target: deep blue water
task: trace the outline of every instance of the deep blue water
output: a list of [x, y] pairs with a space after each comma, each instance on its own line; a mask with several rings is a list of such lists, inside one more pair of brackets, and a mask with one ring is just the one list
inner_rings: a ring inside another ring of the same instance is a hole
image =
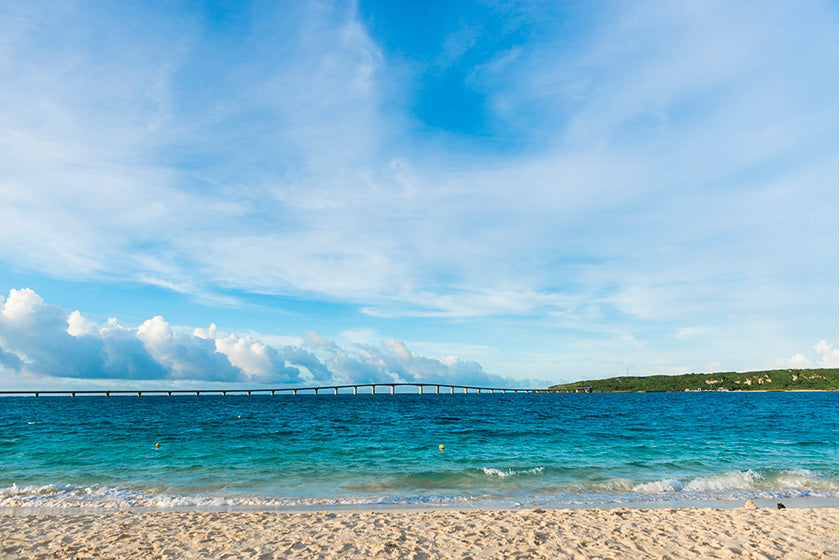
[[456, 395], [327, 395], [269, 396], [18, 397], [0, 398], [0, 508], [17, 507], [284, 507], [347, 504], [463, 504], [512, 506], [782, 498], [835, 498], [838, 494], [838, 393], [509, 394]]

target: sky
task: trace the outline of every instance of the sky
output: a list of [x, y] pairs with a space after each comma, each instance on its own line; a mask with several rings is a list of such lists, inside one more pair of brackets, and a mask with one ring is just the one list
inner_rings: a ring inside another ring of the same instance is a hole
[[0, 236], [0, 386], [9, 389], [313, 385], [398, 381], [530, 387], [610, 376], [838, 366], [838, 5], [830, 1], [329, 2], [126, 2], [13, 0], [0, 4]]

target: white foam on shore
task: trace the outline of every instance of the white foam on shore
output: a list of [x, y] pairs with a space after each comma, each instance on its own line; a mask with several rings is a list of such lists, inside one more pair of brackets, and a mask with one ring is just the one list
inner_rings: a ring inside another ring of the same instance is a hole
[[486, 500], [488, 497], [440, 496], [388, 497], [378, 496], [303, 497], [219, 496], [183, 496], [143, 492], [132, 489], [99, 485], [86, 486], [72, 485], [13, 486], [0, 489], [0, 508], [33, 508], [56, 509], [84, 508], [103, 509], [130, 509], [141, 508], [164, 509], [191, 508], [284, 508], [322, 506], [387, 505], [411, 504], [448, 505], [468, 503], [475, 500]]
[[828, 479], [806, 470], [781, 471], [770, 475], [766, 475], [750, 470], [746, 471], [734, 471], [723, 474], [684, 480], [669, 478], [634, 485], [631, 491], [645, 493], [657, 493], [680, 492], [720, 494], [729, 492], [750, 490], [764, 492], [799, 490], [821, 493], [825, 491], [837, 493], [838, 483], [837, 479]]
[[[766, 474], [748, 470], [688, 479], [665, 478], [646, 482], [617, 479], [601, 483], [581, 484], [538, 489], [519, 488], [511, 494], [490, 495], [482, 489], [471, 493], [453, 491], [448, 495], [401, 494], [397, 492], [373, 492], [334, 496], [252, 496], [230, 495], [185, 495], [133, 488], [98, 485], [49, 484], [0, 488], [0, 508], [97, 509], [112, 510], [145, 508], [156, 509], [201, 508], [289, 508], [357, 506], [454, 506], [458, 505], [509, 506], [547, 505], [552, 506], [644, 502], [717, 501], [721, 500], [815, 498], [838, 498], [838, 479], [802, 470], [780, 471]], [[529, 477], [543, 474], [544, 467], [522, 468], [486, 468], [481, 469], [485, 475], [502, 479], [518, 476]]]
[[532, 475], [544, 473], [544, 467], [535, 467], [526, 469], [504, 468], [483, 467], [482, 470], [485, 474], [502, 478], [521, 475]]

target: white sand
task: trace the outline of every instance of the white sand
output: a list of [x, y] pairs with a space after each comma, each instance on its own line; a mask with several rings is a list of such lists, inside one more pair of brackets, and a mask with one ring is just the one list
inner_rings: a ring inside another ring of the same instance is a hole
[[319, 512], [195, 512], [117, 513], [82, 515], [0, 515], [0, 559], [35, 558], [134, 558], [153, 559], [176, 558], [246, 558], [250, 559], [297, 558], [406, 558], [416, 560], [436, 558], [468, 559], [659, 558], [752, 558], [763, 559], [838, 558], [838, 512], [837, 508], [793, 509], [692, 509], [526, 510]]

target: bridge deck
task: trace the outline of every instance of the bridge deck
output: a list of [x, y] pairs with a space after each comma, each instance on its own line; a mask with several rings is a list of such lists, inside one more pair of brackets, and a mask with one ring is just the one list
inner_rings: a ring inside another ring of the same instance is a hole
[[[424, 394], [424, 388], [434, 388], [436, 394], [441, 394], [441, 388], [448, 389], [450, 394], [454, 394], [456, 389], [465, 393], [534, 393], [557, 392], [544, 389], [491, 387], [429, 383], [396, 382], [394, 383], [369, 383], [319, 386], [243, 389], [221, 389], [217, 388], [195, 389], [113, 389], [75, 390], [71, 389], [61, 390], [0, 390], [0, 395], [38, 396], [45, 395], [102, 395], [106, 396], [117, 395], [171, 395], [183, 395], [220, 394], [224, 396], [228, 394], [267, 394], [290, 393], [296, 396], [299, 392], [316, 394], [332, 391], [333, 394], [347, 394], [351, 388], [353, 394], [358, 394], [358, 388], [369, 388], [371, 394], [378, 394], [376, 388], [388, 388], [393, 395], [397, 387], [416, 387], [419, 394]], [[572, 392], [590, 392], [590, 387], [583, 387]]]

